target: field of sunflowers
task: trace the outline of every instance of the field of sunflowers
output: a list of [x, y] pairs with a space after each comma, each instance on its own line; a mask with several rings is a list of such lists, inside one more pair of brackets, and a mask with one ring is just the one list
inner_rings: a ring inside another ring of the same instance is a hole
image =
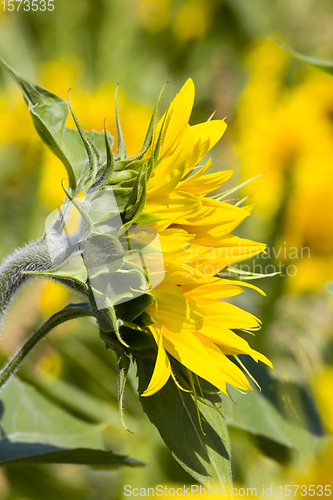
[[333, 6], [331, 0], [251, 0], [5, 0], [0, 3], [0, 317], [0, 500], [121, 500], [127, 497], [311, 497], [330, 497], [333, 492], [333, 36]]

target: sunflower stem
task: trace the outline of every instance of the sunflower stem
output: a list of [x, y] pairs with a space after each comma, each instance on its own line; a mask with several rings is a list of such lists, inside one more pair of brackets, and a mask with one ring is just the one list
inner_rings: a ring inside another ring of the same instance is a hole
[[72, 304], [59, 311], [50, 317], [26, 342], [8, 362], [0, 373], [0, 389], [4, 386], [7, 381], [13, 376], [20, 367], [23, 362], [37, 344], [40, 341], [45, 338], [46, 335], [57, 326], [66, 321], [83, 316], [91, 316], [92, 313], [87, 302], [82, 304]]
[[14, 296], [22, 284], [33, 276], [23, 273], [27, 271], [42, 271], [52, 268], [52, 263], [45, 239], [40, 240], [32, 242], [21, 248], [16, 249], [13, 253], [5, 258], [0, 265], [0, 321], [2, 321], [5, 313]]

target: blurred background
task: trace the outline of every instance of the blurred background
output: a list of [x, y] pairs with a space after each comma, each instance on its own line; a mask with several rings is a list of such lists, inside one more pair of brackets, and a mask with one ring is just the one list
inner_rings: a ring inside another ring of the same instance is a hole
[[[231, 427], [233, 474], [238, 485], [330, 484], [333, 461], [329, 439], [333, 429], [333, 301], [328, 284], [333, 278], [333, 77], [301, 63], [267, 37], [271, 35], [302, 53], [333, 60], [333, 6], [331, 0], [251, 0], [72, 0], [54, 0], [54, 12], [3, 11], [0, 3], [0, 54], [15, 70], [66, 99], [69, 87], [74, 109], [84, 129], [102, 131], [105, 117], [111, 134], [115, 135], [114, 98], [116, 83], [120, 84], [119, 108], [128, 151], [131, 155], [141, 148], [153, 106], [165, 81], [169, 81], [161, 103], [162, 111], [189, 76], [193, 78], [197, 92], [191, 123], [203, 122], [216, 110], [215, 118], [226, 118], [228, 130], [212, 152], [216, 170], [234, 169], [228, 188], [257, 177], [229, 197], [229, 202], [255, 205], [251, 215], [236, 232], [240, 236], [268, 243], [267, 255], [239, 265], [245, 271], [269, 274], [280, 270], [280, 275], [255, 281], [267, 294], [266, 299], [250, 291], [236, 302], [260, 317], [264, 325], [250, 343], [272, 360], [275, 369], [270, 373], [256, 364], [246, 364], [262, 386], [264, 395], [286, 421], [308, 430], [323, 443], [312, 456], [275, 441]], [[135, 430], [134, 436], [122, 428], [117, 412], [115, 359], [99, 340], [96, 326], [87, 318], [61, 325], [33, 354], [19, 373], [22, 380], [35, 386], [41, 395], [83, 421], [102, 425], [106, 447], [149, 463], [148, 467], [103, 471], [75, 465], [19, 465], [0, 469], [0, 499], [122, 499], [124, 484], [146, 487], [158, 484], [194, 483], [176, 463], [141, 410], [135, 392], [135, 373], [131, 377], [125, 401], [129, 428]], [[61, 183], [66, 171], [40, 141], [19, 91], [7, 75], [0, 73], [0, 259], [16, 247], [42, 235], [45, 217], [60, 205], [63, 198]], [[1, 342], [2, 362], [51, 314], [75, 299], [65, 288], [38, 279], [22, 289], [6, 320]]]

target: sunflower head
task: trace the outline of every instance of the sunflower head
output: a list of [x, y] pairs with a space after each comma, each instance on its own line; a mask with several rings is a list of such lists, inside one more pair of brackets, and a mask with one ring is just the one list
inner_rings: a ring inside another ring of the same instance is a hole
[[[122, 360], [137, 356], [155, 359], [155, 366], [149, 382], [142, 395], [149, 396], [162, 389], [171, 376], [180, 389], [195, 392], [200, 385], [199, 378], [206, 380], [220, 391], [227, 392], [227, 383], [244, 390], [251, 389], [238, 354], [248, 354], [255, 360], [271, 365], [265, 356], [253, 350], [237, 332], [258, 329], [261, 321], [230, 303], [229, 298], [242, 292], [247, 283], [225, 277], [224, 269], [264, 251], [265, 245], [236, 237], [232, 232], [250, 213], [250, 207], [235, 206], [223, 200], [227, 193], [207, 197], [233, 175], [231, 171], [209, 172], [212, 163], [210, 159], [201, 165], [203, 159], [224, 133], [227, 124], [222, 120], [211, 120], [191, 127], [189, 121], [194, 101], [194, 85], [191, 79], [186, 82], [157, 124], [156, 119], [158, 101], [153, 112], [144, 143], [138, 154], [128, 157], [116, 105], [118, 139], [116, 152], [104, 123], [104, 133], [83, 130], [71, 106], [54, 94], [25, 80], [7, 67], [22, 89], [36, 128], [42, 139], [63, 163], [68, 173], [68, 187], [64, 188], [66, 200], [62, 207], [48, 218], [45, 237], [53, 264], [49, 269], [29, 273], [46, 275], [73, 287], [87, 296], [91, 313], [96, 317], [103, 341], [114, 349]], [[77, 130], [64, 126], [70, 110]]]

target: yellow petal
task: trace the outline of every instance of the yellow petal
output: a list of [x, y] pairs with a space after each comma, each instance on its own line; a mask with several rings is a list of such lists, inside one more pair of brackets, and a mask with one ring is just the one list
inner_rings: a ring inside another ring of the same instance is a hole
[[191, 225], [198, 225], [202, 227], [204, 221], [204, 226], [214, 225], [216, 229], [223, 225], [226, 222], [236, 223], [237, 225], [249, 215], [248, 210], [233, 205], [205, 197], [200, 197], [199, 199], [202, 205], [200, 210], [193, 215], [185, 217]]
[[193, 138], [190, 132], [190, 127], [188, 124], [180, 138], [178, 138], [178, 142], [179, 141], [172, 154], [162, 157], [160, 155], [160, 159], [158, 162], [148, 183], [148, 190], [152, 190], [154, 188], [155, 184], [162, 180], [165, 182], [165, 176], [171, 173], [176, 168], [181, 164], [183, 169], [182, 174], [183, 175], [187, 159], [192, 154], [193, 148]]
[[185, 164], [184, 160], [183, 162], [174, 167], [171, 171], [160, 178], [155, 177], [151, 178], [148, 185], [147, 194], [147, 202], [154, 200], [154, 199], [162, 196], [166, 196], [174, 190], [179, 183], [183, 175]]
[[246, 377], [242, 371], [230, 360], [226, 357], [224, 353], [213, 343], [207, 338], [200, 334], [200, 332], [195, 332], [195, 335], [202, 344], [206, 352], [210, 354], [215, 364], [220, 370], [225, 381], [225, 382], [230, 384], [241, 389], [247, 390], [251, 390], [251, 387]]
[[227, 127], [226, 123], [222, 120], [212, 120], [191, 126], [191, 130], [193, 138], [194, 147], [192, 156], [186, 165], [185, 174], [189, 173], [206, 155], [208, 152], [216, 143], [222, 136]]
[[159, 231], [165, 229], [171, 224], [183, 219], [186, 214], [190, 215], [197, 212], [200, 208], [201, 204], [196, 196], [180, 191], [176, 190], [165, 197], [160, 197], [150, 201], [147, 201], [145, 208], [145, 212], [153, 214], [165, 220], [160, 221], [151, 225], [159, 230]]
[[[183, 294], [187, 296], [191, 296], [197, 300], [205, 301], [210, 300], [217, 300], [226, 297], [235, 295], [244, 291], [240, 287], [244, 286], [255, 290], [259, 292], [260, 294], [265, 295], [263, 291], [257, 287], [255, 285], [240, 281], [218, 278], [212, 278], [209, 283], [205, 284], [198, 284], [180, 287]], [[237, 293], [234, 293], [236, 288], [238, 289]]]
[[146, 310], [159, 325], [163, 325], [172, 332], [181, 334], [187, 330], [199, 330], [202, 326], [205, 313], [196, 303], [193, 299], [190, 298], [186, 299], [177, 285], [172, 283], [164, 282], [154, 289], [154, 294], [157, 304], [157, 310], [155, 309], [155, 305], [152, 305]]
[[223, 392], [226, 393], [225, 381], [220, 369], [217, 365], [214, 358], [206, 351], [203, 345], [195, 335], [189, 332], [185, 332], [180, 335], [169, 332], [166, 328], [162, 328], [162, 332], [164, 339], [164, 345], [166, 350], [174, 357], [190, 370], [209, 382]]
[[251, 348], [247, 341], [227, 328], [224, 328], [218, 325], [209, 325], [205, 324], [199, 333], [210, 339], [213, 343], [219, 346], [226, 355], [245, 354], [250, 355], [256, 362], [261, 361], [272, 368], [272, 364], [268, 358]]
[[157, 343], [158, 348], [158, 352], [154, 369], [150, 382], [147, 388], [141, 395], [146, 397], [154, 394], [157, 392], [165, 385], [169, 378], [171, 373], [171, 368], [169, 359], [163, 345], [163, 338], [161, 332], [158, 332], [156, 328], [150, 328], [152, 332]]
[[221, 301], [217, 301], [214, 303], [206, 303], [201, 305], [204, 309], [206, 314], [205, 319], [205, 324], [210, 325], [214, 327], [216, 324], [231, 329], [239, 329], [254, 328], [260, 326], [260, 320], [248, 312], [243, 310], [232, 304]]
[[[160, 152], [160, 156], [172, 154], [177, 146], [182, 135], [187, 126], [192, 110], [194, 101], [195, 89], [192, 79], [189, 78], [185, 83], [174, 99], [171, 103], [166, 113], [166, 117], [164, 125], [162, 145]], [[158, 137], [164, 120], [165, 113], [156, 127], [156, 138]]]
[[165, 271], [165, 281], [178, 285], [185, 285], [195, 283], [197, 282], [197, 278], [195, 270], [191, 267], [185, 264], [181, 264], [172, 262], [167, 260], [164, 261]]
[[[195, 175], [189, 177], [183, 181], [178, 184], [178, 189], [197, 195], [203, 196], [217, 189], [232, 176], [232, 171], [223, 171], [219, 172], [203, 175], [204, 174], [198, 175], [198, 171]], [[211, 163], [211, 159], [207, 163]], [[203, 167], [204, 169], [207, 164]]]
[[178, 253], [182, 256], [184, 252], [184, 248], [190, 246], [194, 239], [194, 235], [192, 235], [183, 230], [175, 228], [170, 228], [159, 232], [159, 236], [163, 253], [164, 255], [176, 257]]
[[195, 142], [200, 139], [203, 142], [209, 139], [211, 149], [220, 139], [227, 128], [227, 124], [222, 120], [210, 120], [190, 127], [193, 135], [194, 141]]
[[[195, 237], [194, 244], [203, 248], [210, 247], [219, 257], [222, 260], [227, 264], [224, 265], [229, 265], [248, 259], [261, 253], [265, 250], [266, 246], [265, 244], [241, 238], [231, 234], [221, 234], [222, 232], [220, 228], [200, 226], [195, 226], [188, 232], [195, 233]], [[228, 224], [223, 227], [227, 228]]]

